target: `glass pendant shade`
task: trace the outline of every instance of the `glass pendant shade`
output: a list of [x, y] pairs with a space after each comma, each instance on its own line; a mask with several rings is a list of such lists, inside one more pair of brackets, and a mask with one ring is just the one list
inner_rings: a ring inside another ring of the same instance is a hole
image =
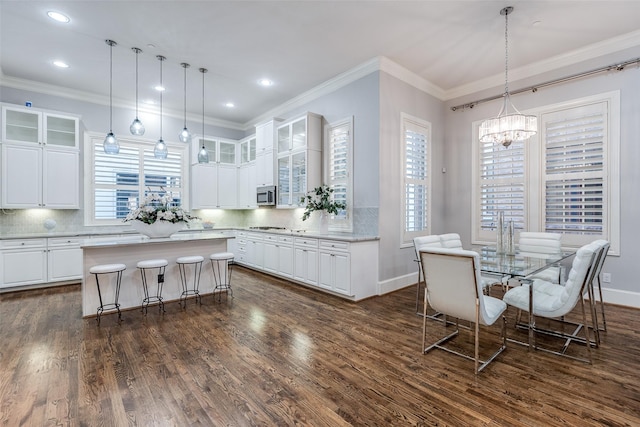
[[200, 164], [209, 163], [209, 156], [207, 151], [204, 145], [204, 135], [205, 137], [204, 129], [205, 109], [204, 111], [205, 101], [205, 97], [204, 99], [205, 91], [204, 75], [209, 71], [205, 68], [200, 68], [199, 70], [202, 74], [202, 135], [203, 141], [202, 146], [198, 154], [198, 161]]
[[168, 149], [166, 143], [162, 140], [164, 139], [159, 139], [156, 143], [154, 147], [154, 157], [157, 159], [166, 159], [168, 155]]
[[508, 15], [513, 11], [513, 7], [509, 6], [501, 9], [500, 14], [505, 16], [505, 82], [504, 103], [497, 117], [483, 121], [479, 129], [479, 138], [481, 142], [489, 142], [498, 143], [508, 148], [515, 141], [524, 141], [537, 133], [537, 117], [532, 115], [525, 115], [520, 113], [513, 105], [510, 100], [508, 84]]
[[209, 163], [209, 157], [208, 152], [204, 146], [204, 144], [198, 153], [198, 162], [201, 163]]
[[109, 118], [110, 118], [109, 131], [104, 140], [103, 145], [103, 149], [106, 154], [118, 154], [120, 149], [118, 141], [114, 134], [112, 130], [112, 103], [113, 69], [113, 65], [112, 54], [113, 46], [118, 45], [115, 41], [107, 39], [105, 42], [110, 48], [110, 87]]
[[136, 136], [140, 136], [144, 135], [145, 132], [145, 128], [141, 121], [136, 117], [130, 126], [130, 132], [131, 134]]
[[131, 48], [136, 53], [135, 87], [135, 101], [136, 115], [133, 121], [130, 126], [130, 134], [137, 136], [142, 136], [145, 132], [145, 128], [141, 121], [139, 120], [138, 115], [138, 54], [143, 52], [142, 50], [136, 47]]
[[191, 66], [187, 63], [180, 63], [184, 70], [184, 126], [183, 130], [179, 133], [179, 140], [184, 143], [188, 143], [192, 140], [192, 136], [187, 127], [186, 120], [186, 69]]
[[[168, 154], [168, 148], [162, 137], [162, 112], [163, 100], [162, 91], [160, 91], [160, 137], [156, 143], [154, 147], [154, 157], [157, 159], [166, 159]], [[162, 79], [162, 63], [166, 58], [160, 54], [155, 57], [160, 61], [160, 86], [162, 87], [163, 84]]]
[[109, 132], [106, 136], [103, 145], [104, 152], [107, 154], [118, 154], [119, 152], [119, 144], [117, 139], [113, 133]]

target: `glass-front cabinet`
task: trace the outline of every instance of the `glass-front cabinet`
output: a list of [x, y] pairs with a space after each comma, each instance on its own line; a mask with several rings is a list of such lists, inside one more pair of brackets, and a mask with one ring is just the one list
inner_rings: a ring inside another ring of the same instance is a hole
[[198, 163], [198, 153], [201, 149], [204, 146], [208, 153], [209, 159], [209, 163], [236, 164], [236, 149], [237, 143], [234, 141], [227, 141], [219, 139], [204, 137], [198, 137], [193, 139], [192, 152], [192, 164]]
[[35, 110], [22, 107], [4, 105], [2, 109], [2, 140], [6, 143], [29, 143], [78, 149], [79, 121], [77, 117]]
[[245, 139], [240, 142], [240, 165], [242, 165], [254, 161], [256, 158], [256, 139], [255, 135]]
[[321, 185], [321, 125], [322, 117], [312, 113], [308, 113], [277, 127], [277, 177], [278, 207], [301, 207], [301, 199], [309, 190]]

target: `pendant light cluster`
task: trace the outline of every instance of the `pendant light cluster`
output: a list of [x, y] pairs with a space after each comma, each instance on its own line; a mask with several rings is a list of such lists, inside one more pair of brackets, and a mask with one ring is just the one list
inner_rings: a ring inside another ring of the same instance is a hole
[[[118, 154], [120, 150], [119, 143], [113, 131], [113, 47], [118, 45], [115, 41], [108, 39], [104, 41], [109, 47], [109, 131], [106, 136], [103, 143], [103, 149], [106, 154]], [[160, 135], [154, 147], [154, 157], [158, 159], [166, 159], [168, 155], [168, 148], [163, 139], [163, 93], [164, 89], [163, 82], [163, 63], [167, 58], [161, 55], [155, 57], [160, 61], [160, 79], [159, 86], [155, 88], [160, 91]], [[139, 117], [139, 99], [138, 95], [139, 81], [139, 73], [138, 56], [143, 52], [141, 48], [133, 47], [131, 49], [135, 54], [135, 117], [129, 128], [131, 134], [135, 136], [143, 136], [145, 132], [145, 128]], [[179, 64], [184, 68], [184, 79], [183, 83], [184, 95], [184, 104], [183, 108], [184, 118], [184, 123], [182, 131], [178, 135], [180, 141], [186, 143], [190, 143], [192, 139], [192, 135], [187, 126], [187, 69], [191, 65], [184, 62]], [[199, 69], [203, 76], [202, 87], [203, 94], [202, 99], [202, 129], [204, 137], [204, 75], [208, 70], [204, 68]], [[198, 157], [200, 163], [208, 163], [208, 153], [203, 145], [203, 149], [199, 152]]]

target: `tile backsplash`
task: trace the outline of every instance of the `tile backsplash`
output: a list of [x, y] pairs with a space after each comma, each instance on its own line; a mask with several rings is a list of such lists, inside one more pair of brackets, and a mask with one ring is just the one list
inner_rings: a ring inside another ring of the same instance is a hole
[[[94, 232], [98, 233], [131, 231], [127, 224], [108, 226], [84, 226], [84, 210], [18, 209], [4, 210], [0, 209], [0, 235], [41, 233], [52, 232]], [[215, 228], [226, 227], [273, 226], [297, 230], [319, 230], [319, 220], [313, 215], [306, 221], [301, 221], [303, 209], [286, 209], [262, 208], [250, 210], [195, 210], [191, 213], [198, 216], [199, 220], [193, 223], [191, 227], [198, 228], [205, 222], [212, 223]], [[357, 234], [378, 235], [378, 208], [361, 208], [353, 211], [354, 220], [353, 232]], [[49, 230], [45, 227], [45, 222], [56, 225], [53, 229]]]

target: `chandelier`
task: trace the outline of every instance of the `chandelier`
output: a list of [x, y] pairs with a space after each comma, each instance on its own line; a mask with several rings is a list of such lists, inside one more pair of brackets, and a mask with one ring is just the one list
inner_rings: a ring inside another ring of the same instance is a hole
[[523, 141], [536, 134], [537, 130], [537, 117], [532, 115], [525, 115], [519, 112], [512, 104], [510, 98], [508, 84], [508, 15], [513, 12], [513, 7], [509, 6], [502, 9], [500, 14], [505, 16], [505, 90], [503, 96], [503, 105], [497, 117], [483, 121], [479, 130], [479, 138], [481, 142], [492, 142], [501, 144], [505, 147], [509, 147], [513, 141]]

